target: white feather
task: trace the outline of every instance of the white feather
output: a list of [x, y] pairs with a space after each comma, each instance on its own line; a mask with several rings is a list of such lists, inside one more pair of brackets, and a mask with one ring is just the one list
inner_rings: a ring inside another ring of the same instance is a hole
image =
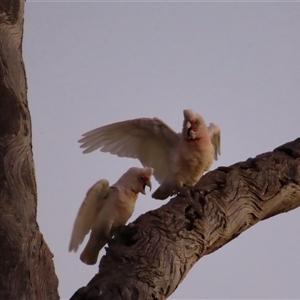
[[145, 193], [145, 184], [151, 188], [151, 183], [150, 179], [153, 173], [153, 168], [135, 168], [133, 167], [123, 174], [117, 182], [110, 187], [108, 181], [104, 179], [100, 180], [89, 189], [76, 217], [68, 250], [76, 252], [79, 246], [83, 241], [86, 235], [91, 231], [89, 240], [80, 257], [83, 262], [87, 264], [95, 264], [97, 260], [98, 254], [101, 249], [119, 226], [125, 225], [130, 216], [132, 215], [139, 192]]
[[98, 149], [103, 152], [108, 152], [116, 155], [120, 157], [138, 158], [144, 167], [148, 166], [154, 168], [154, 176], [161, 185], [157, 191], [151, 196], [158, 199], [163, 199], [177, 192], [181, 186], [185, 185], [192, 186], [196, 184], [204, 172], [209, 170], [212, 164], [214, 159], [217, 160], [220, 153], [220, 128], [212, 123], [207, 127], [203, 117], [190, 109], [183, 110], [184, 118], [182, 129], [182, 133], [176, 133], [166, 124], [161, 120], [157, 118], [143, 118], [124, 121], [111, 124], [98, 128], [83, 134], [83, 138], [78, 141], [82, 143], [80, 147], [85, 148], [84, 153], [88, 153]]
[[96, 219], [99, 212], [105, 204], [105, 200], [109, 195], [110, 190], [108, 180], [102, 179], [97, 182], [89, 189], [85, 198], [78, 212], [76, 219], [74, 223], [72, 234], [69, 246], [69, 251], [75, 250], [73, 251], [76, 252], [79, 246], [83, 241], [85, 236], [89, 233]]
[[211, 142], [214, 148], [214, 159], [217, 160], [218, 160], [218, 155], [221, 155], [221, 131], [219, 127], [220, 126], [215, 125], [214, 123], [210, 123], [208, 127], [209, 135], [210, 133]]
[[103, 152], [107, 152], [122, 157], [138, 158], [144, 167], [149, 166], [154, 167], [154, 177], [161, 183], [171, 171], [172, 160], [169, 158], [174, 148], [178, 147], [180, 139], [176, 133], [166, 124], [161, 120], [157, 118], [142, 118], [140, 119], [136, 119], [114, 123], [93, 130], [83, 134], [83, 138], [78, 141], [81, 143], [81, 148], [85, 148], [84, 153], [89, 153], [98, 149]]

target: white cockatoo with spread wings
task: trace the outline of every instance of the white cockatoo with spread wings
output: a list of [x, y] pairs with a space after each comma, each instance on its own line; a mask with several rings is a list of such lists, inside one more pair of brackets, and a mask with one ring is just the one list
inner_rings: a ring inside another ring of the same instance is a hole
[[88, 242], [81, 254], [80, 259], [85, 263], [89, 265], [96, 264], [99, 252], [113, 235], [118, 228], [126, 223], [133, 213], [135, 205], [139, 192], [145, 195], [145, 189], [146, 185], [151, 189], [151, 177], [153, 173], [153, 169], [148, 167], [144, 168], [131, 167], [127, 172], [123, 174], [117, 182], [109, 187], [109, 182], [105, 179], [100, 180], [93, 185], [89, 190], [80, 208], [75, 221], [69, 246], [69, 250], [76, 252], [79, 246], [83, 241], [86, 235], [91, 231]]
[[217, 160], [220, 153], [220, 128], [211, 122], [208, 128], [202, 116], [190, 109], [183, 110], [184, 118], [182, 132], [177, 133], [171, 129], [168, 125], [158, 118], [141, 118], [118, 122], [97, 128], [84, 134], [80, 140], [81, 148], [85, 148], [84, 153], [89, 153], [98, 149], [103, 152], [108, 152], [116, 155], [120, 157], [127, 157], [139, 159], [142, 165], [154, 168], [154, 177], [160, 183], [160, 187], [151, 196], [156, 199], [164, 199], [178, 192], [182, 186], [193, 186], [197, 183], [204, 172], [209, 170], [214, 160]]

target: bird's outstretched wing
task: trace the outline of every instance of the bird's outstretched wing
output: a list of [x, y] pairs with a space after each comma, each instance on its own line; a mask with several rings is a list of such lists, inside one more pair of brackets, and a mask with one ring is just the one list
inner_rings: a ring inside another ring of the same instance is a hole
[[177, 133], [176, 133], [166, 124], [161, 120], [157, 118], [140, 118], [111, 124], [95, 129], [84, 134], [78, 143], [82, 143], [81, 148], [85, 148], [84, 153], [88, 153], [98, 149], [103, 152], [108, 152], [116, 155], [120, 157], [138, 158], [144, 167], [150, 167], [154, 168], [154, 176], [160, 184], [170, 172], [170, 169], [172, 165], [172, 153], [177, 149], [180, 139]]
[[221, 155], [221, 132], [219, 126], [215, 125], [214, 123], [210, 123], [208, 127], [208, 131], [210, 135], [212, 146], [213, 144], [214, 150], [214, 159], [216, 160], [218, 159], [218, 155]]
[[71, 238], [69, 246], [69, 251], [75, 250], [73, 251], [76, 252], [80, 244], [83, 242], [84, 238], [89, 232], [93, 226], [96, 220], [100, 210], [101, 210], [105, 203], [105, 201], [108, 196], [110, 192], [109, 182], [103, 178], [97, 182], [89, 189], [85, 198], [79, 210], [76, 218], [74, 224]]

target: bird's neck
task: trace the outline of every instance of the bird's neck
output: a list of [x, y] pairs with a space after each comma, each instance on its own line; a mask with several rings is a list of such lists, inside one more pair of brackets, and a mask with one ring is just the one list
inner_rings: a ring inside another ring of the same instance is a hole
[[129, 195], [128, 196], [135, 200], [138, 198], [138, 192], [137, 192], [133, 189], [129, 189], [125, 192]]

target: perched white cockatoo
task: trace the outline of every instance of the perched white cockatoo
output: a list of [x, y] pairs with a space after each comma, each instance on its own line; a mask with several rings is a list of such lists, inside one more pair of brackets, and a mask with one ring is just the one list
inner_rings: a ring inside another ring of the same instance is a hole
[[91, 233], [88, 242], [80, 256], [81, 261], [89, 265], [96, 264], [99, 252], [114, 234], [118, 227], [125, 225], [128, 220], [132, 215], [139, 192], [145, 195], [145, 189], [146, 185], [151, 189], [151, 177], [153, 173], [153, 168], [141, 168], [133, 167], [123, 174], [117, 182], [110, 187], [107, 180], [103, 179], [94, 184], [89, 190], [80, 208], [75, 221], [69, 246], [69, 251], [76, 251], [91, 229]]
[[157, 118], [141, 118], [124, 121], [111, 124], [95, 129], [84, 134], [78, 143], [82, 143], [81, 148], [86, 148], [83, 152], [88, 153], [98, 149], [103, 152], [107, 152], [122, 157], [138, 158], [143, 166], [154, 167], [154, 177], [161, 185], [152, 195], [153, 198], [160, 199], [164, 199], [176, 193], [183, 186], [193, 186], [197, 183], [204, 172], [209, 170], [215, 158], [216, 161], [220, 152], [220, 128], [211, 122], [208, 128], [203, 118], [191, 109], [183, 110], [184, 119], [183, 124], [182, 133], [176, 133], [166, 124], [161, 120]]

